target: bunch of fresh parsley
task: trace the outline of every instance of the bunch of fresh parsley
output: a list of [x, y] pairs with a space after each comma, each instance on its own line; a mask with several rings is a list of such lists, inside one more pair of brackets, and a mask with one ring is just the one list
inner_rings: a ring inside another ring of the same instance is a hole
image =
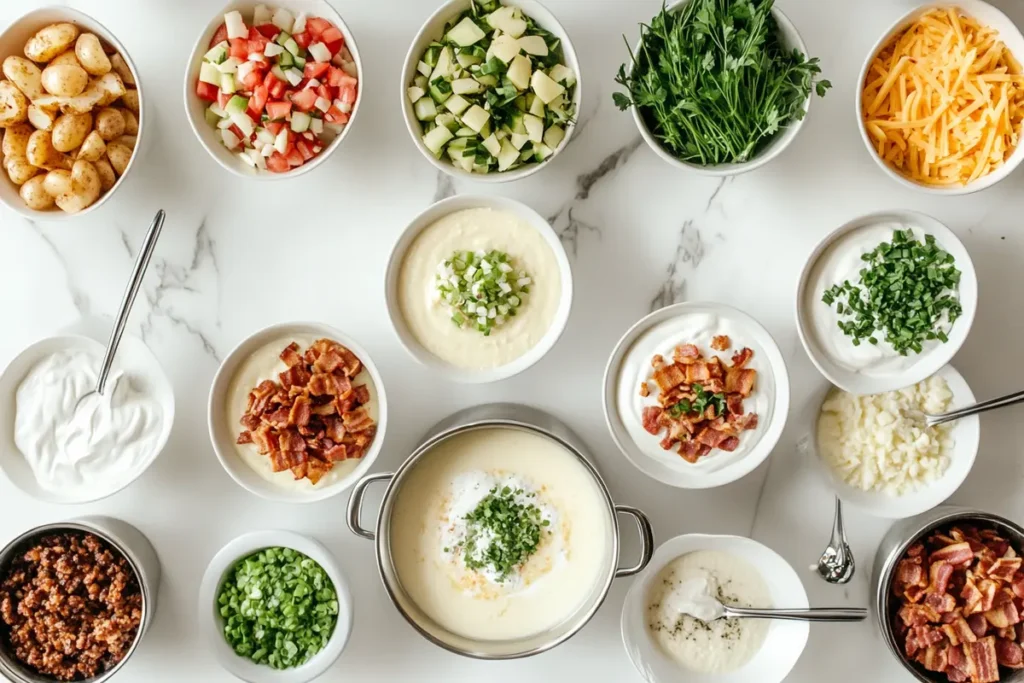
[[756, 157], [784, 127], [805, 116], [804, 103], [813, 87], [821, 97], [831, 85], [828, 80], [815, 80], [820, 72], [817, 58], [809, 59], [797, 49], [786, 49], [771, 11], [774, 0], [691, 0], [671, 13], [665, 8], [647, 25], [641, 25], [641, 45], [630, 69], [622, 65], [615, 80], [628, 91], [614, 93], [613, 98], [620, 110], [636, 105], [649, 130], [671, 154], [688, 163], [707, 165], [743, 162]]

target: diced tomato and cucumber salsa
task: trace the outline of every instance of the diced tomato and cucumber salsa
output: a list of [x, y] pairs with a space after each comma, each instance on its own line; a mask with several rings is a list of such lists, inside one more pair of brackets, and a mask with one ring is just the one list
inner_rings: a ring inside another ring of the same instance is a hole
[[560, 39], [537, 25], [517, 7], [504, 6], [497, 0], [475, 0], [468, 9], [446, 25], [443, 36], [429, 45], [418, 64], [416, 76], [408, 86], [407, 96], [422, 126], [422, 142], [438, 159], [445, 157], [464, 171], [483, 173], [508, 171], [529, 163], [540, 163], [551, 157], [565, 138], [566, 127], [574, 120], [575, 73], [565, 65]]
[[260, 4], [255, 7], [249, 26], [239, 11], [229, 12], [215, 34], [202, 61], [196, 92], [199, 98], [209, 103], [205, 114], [207, 122], [219, 130], [222, 143], [254, 169], [285, 173], [316, 157], [348, 122], [358, 96], [357, 68], [340, 30], [328, 20]]

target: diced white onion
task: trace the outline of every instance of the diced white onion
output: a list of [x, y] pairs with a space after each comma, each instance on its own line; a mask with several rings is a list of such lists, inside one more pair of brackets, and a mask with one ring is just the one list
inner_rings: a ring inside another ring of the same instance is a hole
[[248, 37], [248, 30], [240, 13], [238, 10], [229, 12], [224, 15], [225, 24], [227, 31], [227, 35], [229, 39], [244, 38]]
[[323, 112], [327, 112], [330, 108], [331, 104], [330, 101], [322, 97], [318, 97], [314, 104], [315, 108]]
[[266, 57], [261, 53], [257, 52], [253, 52], [248, 55], [248, 61], [261, 63], [266, 61]]
[[323, 43], [318, 41], [309, 45], [308, 50], [313, 59], [318, 62], [330, 62], [332, 57], [329, 49]]
[[305, 12], [300, 12], [296, 17], [293, 24], [291, 31], [293, 35], [300, 33], [303, 33], [306, 29], [306, 21], [307, 17]]
[[273, 42], [269, 42], [265, 48], [264, 53], [267, 57], [273, 57], [281, 54], [285, 51], [283, 47], [278, 44]]

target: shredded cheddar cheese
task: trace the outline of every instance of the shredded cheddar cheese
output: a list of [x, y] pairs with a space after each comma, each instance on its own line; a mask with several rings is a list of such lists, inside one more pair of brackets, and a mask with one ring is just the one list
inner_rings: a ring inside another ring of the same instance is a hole
[[959, 10], [950, 8], [927, 11], [905, 30], [895, 36], [878, 52], [867, 72], [862, 93], [862, 115], [865, 127], [879, 156], [895, 170], [915, 181], [930, 186], [962, 186], [991, 172], [1004, 163], [1018, 146], [1024, 115], [1024, 77], [1021, 66], [992, 28], [982, 25]]

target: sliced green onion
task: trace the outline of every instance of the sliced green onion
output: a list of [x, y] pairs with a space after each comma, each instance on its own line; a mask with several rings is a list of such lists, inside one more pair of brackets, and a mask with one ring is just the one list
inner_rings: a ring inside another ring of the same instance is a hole
[[518, 308], [523, 305], [523, 295], [528, 294], [532, 279], [525, 271], [516, 269], [510, 256], [504, 252], [493, 250], [489, 252], [458, 251], [439, 264], [435, 278], [435, 286], [438, 301], [448, 309], [453, 324], [461, 328], [473, 327], [486, 336], [495, 328], [505, 324], [509, 318], [515, 316]]

